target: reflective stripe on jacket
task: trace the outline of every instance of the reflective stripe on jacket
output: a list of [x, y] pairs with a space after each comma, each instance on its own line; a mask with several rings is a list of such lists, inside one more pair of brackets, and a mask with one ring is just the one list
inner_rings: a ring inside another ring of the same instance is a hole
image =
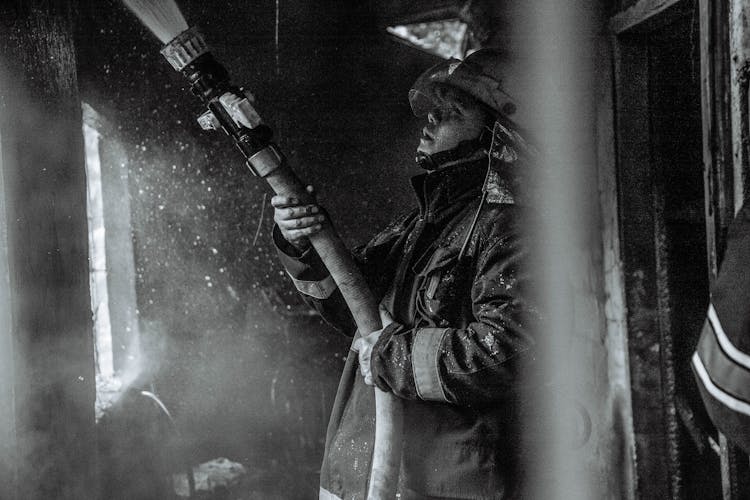
[[746, 204], [737, 215], [728, 232], [727, 247], [718, 277], [711, 291], [711, 301], [702, 333], [692, 360], [692, 365], [705, 406], [712, 420], [718, 429], [747, 452], [750, 452], [750, 204]]

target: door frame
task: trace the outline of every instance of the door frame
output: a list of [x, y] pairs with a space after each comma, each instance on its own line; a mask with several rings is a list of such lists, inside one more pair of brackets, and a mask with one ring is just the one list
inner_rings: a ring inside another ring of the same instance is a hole
[[[750, 170], [750, 122], [748, 115], [748, 90], [750, 86], [750, 57], [738, 63], [736, 59], [730, 59], [730, 27], [741, 20], [742, 0], [733, 0], [733, 7], [719, 0], [697, 0], [699, 19], [703, 161], [706, 229], [709, 282], [713, 284], [723, 255], [727, 228], [735, 212], [748, 197], [745, 180]], [[642, 99], [648, 89], [647, 52], [637, 39], [696, 8], [696, 0], [642, 0], [609, 18], [608, 28], [613, 60], [615, 93], [614, 106], [614, 149], [616, 180], [618, 184], [639, 166], [649, 162], [648, 103]], [[720, 436], [718, 450], [721, 463], [723, 498], [729, 500], [745, 498], [748, 492], [748, 457]], [[679, 484], [674, 484], [676, 464], [672, 462], [672, 444], [666, 443], [666, 461], [658, 464], [659, 456], [650, 456], [635, 434], [634, 445], [636, 457], [633, 491], [639, 496], [639, 483], [652, 484], [656, 478], [649, 477], [649, 467], [669, 473], [671, 486], [666, 488], [672, 498], [679, 498]], [[664, 403], [666, 430], [679, 425], [674, 399], [667, 397]], [[637, 284], [623, 275], [618, 283], [623, 289], [613, 292], [624, 299]], [[667, 363], [660, 363], [662, 383], [669, 385], [674, 373], [670, 368], [670, 353], [666, 352]], [[616, 200], [616, 213], [622, 214], [628, 201]], [[635, 181], [645, 187], [651, 182], [650, 175], [642, 176]], [[621, 248], [618, 260], [621, 266], [625, 260], [627, 249]], [[619, 233], [626, 231], [628, 222], [619, 219]], [[634, 407], [638, 404], [638, 395], [632, 394]], [[646, 223], [658, 224], [658, 216]], [[621, 233], [616, 242], [625, 241]], [[638, 340], [630, 337], [627, 344]], [[640, 202], [647, 202], [647, 195]]]

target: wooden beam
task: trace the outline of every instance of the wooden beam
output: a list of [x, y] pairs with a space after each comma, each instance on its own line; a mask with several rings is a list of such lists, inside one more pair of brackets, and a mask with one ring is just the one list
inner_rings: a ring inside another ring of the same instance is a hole
[[731, 0], [729, 8], [730, 16], [729, 24], [730, 66], [729, 70], [730, 86], [731, 128], [733, 151], [734, 203], [734, 212], [738, 212], [745, 200], [744, 196], [747, 189], [746, 184], [749, 161], [747, 144], [742, 142], [746, 140], [748, 113], [747, 93], [748, 83], [748, 61], [750, 61], [750, 31], [747, 27], [747, 19], [750, 14], [750, 8], [745, 0]]
[[9, 436], [11, 445], [1, 444], [0, 498], [47, 499], [96, 499], [94, 403], [95, 391], [91, 313], [88, 285], [86, 193], [80, 101], [78, 96], [71, 7], [62, 1], [32, 0], [0, 8], [0, 135], [1, 198], [0, 273], [2, 280], [0, 323], [0, 395], [2, 440]]
[[597, 75], [597, 148], [599, 197], [601, 212], [603, 273], [605, 297], [604, 312], [606, 320], [606, 341], [609, 382], [612, 395], [612, 414], [616, 415], [613, 420], [621, 426], [613, 434], [613, 449], [621, 450], [621, 466], [618, 471], [619, 475], [612, 483], [620, 489], [609, 493], [614, 497], [629, 500], [636, 500], [636, 490], [635, 437], [633, 427], [633, 413], [631, 393], [630, 364], [628, 348], [627, 312], [620, 233], [617, 169], [617, 161], [613, 80], [614, 74], [613, 59], [612, 48], [614, 44], [601, 42], [599, 48], [598, 57], [600, 61], [605, 61]]
[[384, 22], [388, 24], [408, 24], [414, 22], [422, 22], [451, 17], [457, 17], [459, 11], [461, 7], [461, 3], [454, 0], [442, 0], [425, 2], [421, 1], [408, 3], [394, 0], [389, 0], [385, 2], [378, 2], [377, 9], [381, 12], [381, 16]]
[[656, 226], [654, 209], [653, 186], [655, 181], [651, 161], [649, 82], [649, 69], [648, 48], [641, 43], [616, 43], [615, 48], [615, 74], [616, 112], [618, 201], [620, 233], [620, 248], [626, 294], [628, 338], [628, 353], [631, 377], [631, 392], [636, 462], [636, 498], [670, 498], [669, 463], [667, 455], [668, 441], [663, 429], [664, 406], [659, 397], [655, 397], [654, 388], [662, 385], [661, 356], [650, 348], [659, 340], [658, 293], [656, 286], [656, 253], [654, 233]]
[[[14, 389], [16, 381], [16, 363], [14, 359], [14, 345], [12, 331], [12, 317], [10, 305], [11, 296], [8, 263], [8, 247], [5, 211], [4, 184], [2, 159], [0, 155], [0, 222], [0, 268], [0, 498], [5, 498], [5, 491], [16, 491], [16, 458], [17, 454], [16, 421]], [[2, 137], [0, 135], [0, 153], [3, 147]]]
[[692, 4], [683, 0], [640, 0], [636, 4], [624, 11], [617, 14], [610, 19], [609, 26], [614, 33], [619, 35], [640, 27], [648, 25], [661, 15], [671, 8], [681, 4]]
[[728, 6], [721, 2], [713, 2], [709, 0], [700, 0], [701, 99], [702, 103], [703, 137], [703, 157], [707, 234], [709, 277], [712, 285], [717, 274], [725, 243], [725, 233], [733, 215], [733, 179], [731, 130], [730, 119], [731, 111], [729, 106], [730, 77], [728, 18]]

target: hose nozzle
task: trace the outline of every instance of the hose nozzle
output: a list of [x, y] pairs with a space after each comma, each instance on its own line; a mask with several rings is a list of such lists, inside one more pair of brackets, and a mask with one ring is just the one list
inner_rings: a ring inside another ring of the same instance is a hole
[[203, 36], [194, 26], [181, 33], [168, 43], [160, 51], [174, 69], [181, 71], [187, 66], [201, 56], [209, 51], [208, 46]]
[[221, 129], [230, 136], [247, 160], [247, 165], [255, 175], [266, 176], [281, 165], [283, 158], [271, 143], [272, 131], [261, 119], [251, 102], [252, 98], [246, 93], [231, 83], [228, 72], [211, 54], [203, 36], [194, 26], [181, 32], [161, 49], [162, 54], [174, 69], [183, 74], [190, 84], [191, 92], [201, 99], [209, 110], [197, 119], [203, 130], [216, 130]]

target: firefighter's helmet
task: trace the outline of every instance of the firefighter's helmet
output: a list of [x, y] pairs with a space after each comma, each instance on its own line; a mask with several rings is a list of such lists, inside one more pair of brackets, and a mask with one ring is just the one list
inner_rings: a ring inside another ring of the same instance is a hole
[[450, 87], [457, 88], [491, 109], [495, 113], [521, 126], [525, 125], [519, 118], [521, 107], [517, 96], [510, 90], [518, 75], [508, 54], [495, 49], [481, 49], [466, 57], [466, 60], [451, 59], [441, 62], [425, 71], [414, 83], [409, 93], [409, 101], [416, 116], [424, 116], [434, 107], [439, 98], [441, 88]]

